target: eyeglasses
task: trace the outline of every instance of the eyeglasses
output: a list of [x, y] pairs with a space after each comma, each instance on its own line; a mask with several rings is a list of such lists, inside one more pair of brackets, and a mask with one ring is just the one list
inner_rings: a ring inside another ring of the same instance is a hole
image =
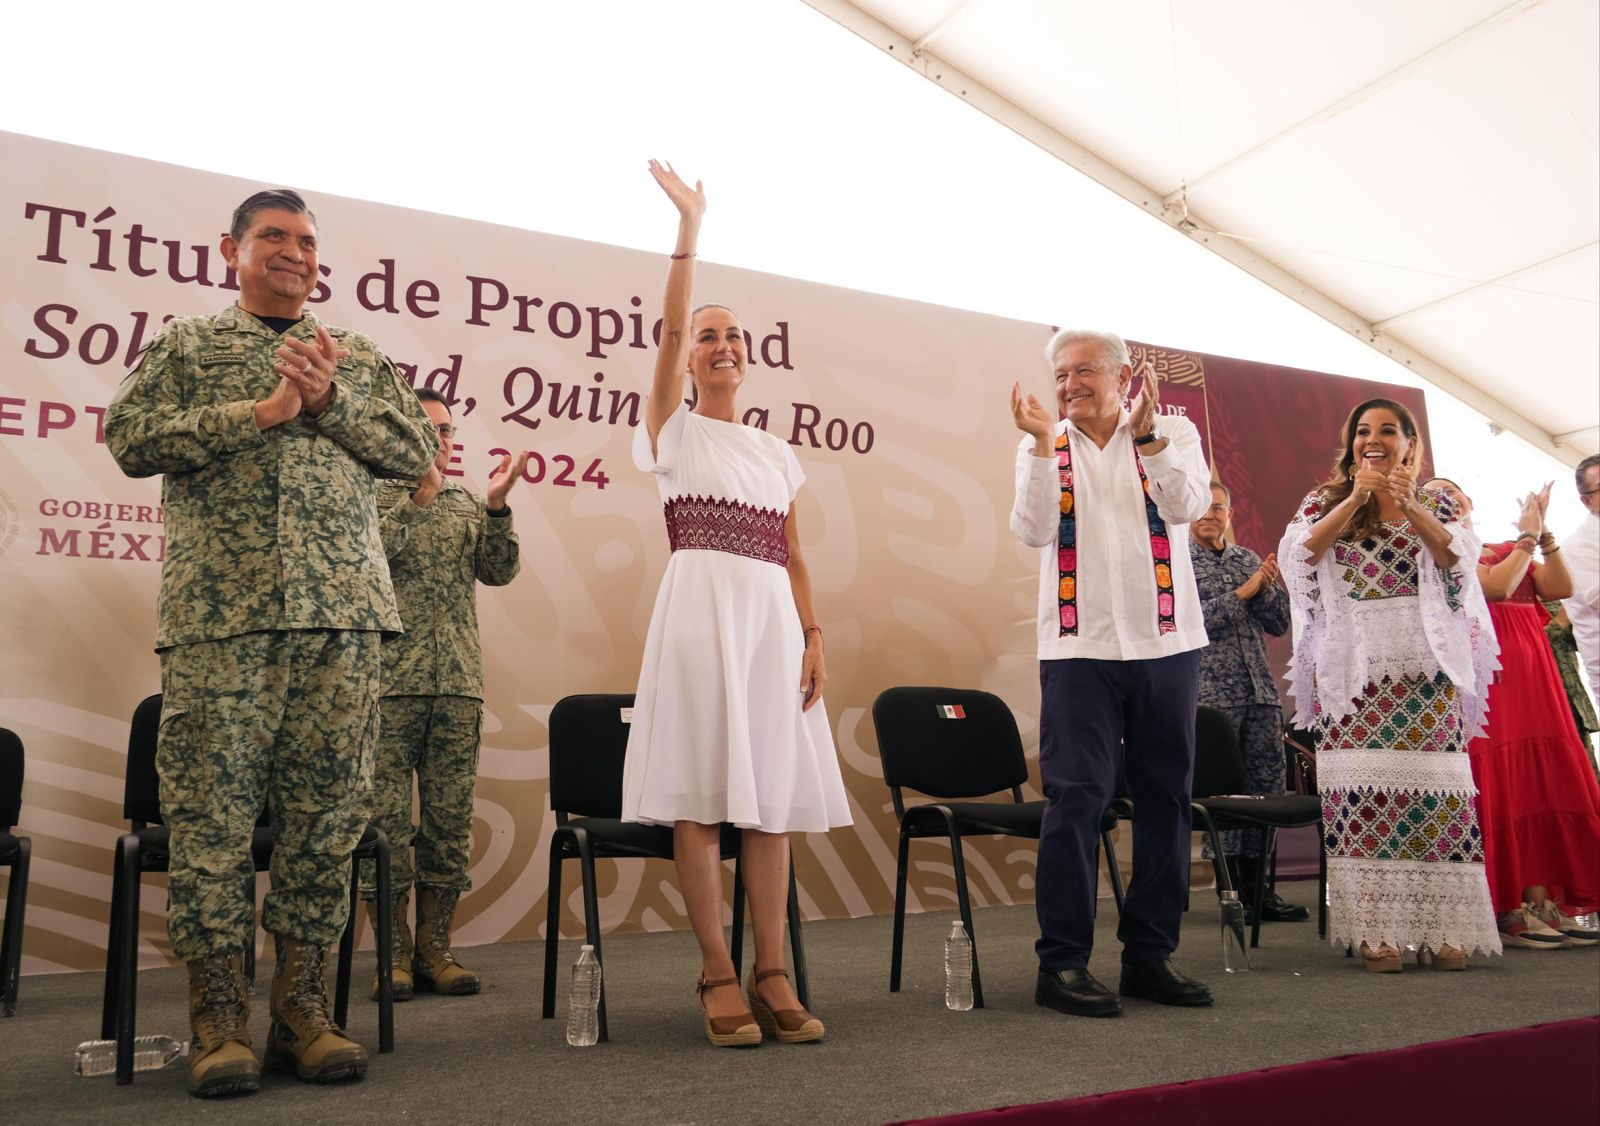
[[437, 424], [435, 428], [439, 436], [446, 439], [450, 439], [454, 437], [457, 432], [457, 428], [453, 424], [446, 423], [444, 424]]

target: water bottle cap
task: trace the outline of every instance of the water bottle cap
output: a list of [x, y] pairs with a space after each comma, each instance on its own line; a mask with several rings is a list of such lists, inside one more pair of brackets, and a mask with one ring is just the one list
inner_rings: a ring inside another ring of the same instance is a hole
[[591, 945], [586, 944], [581, 946], [580, 952], [586, 952], [593, 953], [594, 949], [595, 948]]
[[1220, 893], [1221, 900], [1228, 902], [1238, 901], [1238, 892], [1234, 890], [1222, 890]]

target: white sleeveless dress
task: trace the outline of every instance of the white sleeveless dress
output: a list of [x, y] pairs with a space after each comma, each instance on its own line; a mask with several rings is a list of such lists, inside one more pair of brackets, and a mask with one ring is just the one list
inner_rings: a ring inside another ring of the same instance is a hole
[[681, 405], [659, 432], [654, 456], [644, 424], [635, 431], [633, 453], [638, 468], [657, 474], [672, 551], [649, 625], [625, 762], [622, 815], [625, 820], [661, 824], [682, 820], [711, 824], [722, 822], [772, 832], [820, 832], [852, 822], [823, 700], [804, 712], [800, 682], [804, 642], [787, 571], [786, 513], [805, 476], [788, 444], [760, 429], [698, 416]]

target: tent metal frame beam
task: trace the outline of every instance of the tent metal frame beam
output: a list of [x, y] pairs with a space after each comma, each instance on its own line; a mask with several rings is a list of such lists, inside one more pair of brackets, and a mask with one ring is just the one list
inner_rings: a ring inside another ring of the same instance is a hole
[[927, 49], [916, 50], [914, 41], [847, 0], [804, 0], [811, 7], [1070, 166], [1260, 280], [1532, 444], [1536, 448], [1574, 467], [1580, 458], [1576, 451], [1558, 444], [1552, 434], [1504, 402], [1477, 387], [1443, 365], [1381, 330], [1342, 303], [1237, 241], [1212, 231], [1195, 215], [1167, 206], [1161, 192], [1127, 173]]
[[1373, 323], [1375, 331], [1386, 331], [1389, 326], [1422, 312], [1484, 288], [1499, 285], [1521, 274], [1595, 247], [1600, 241], [1590, 240], [1583, 244], [1544, 258], [1536, 262], [1514, 268], [1488, 280], [1474, 283], [1463, 288], [1443, 295]]

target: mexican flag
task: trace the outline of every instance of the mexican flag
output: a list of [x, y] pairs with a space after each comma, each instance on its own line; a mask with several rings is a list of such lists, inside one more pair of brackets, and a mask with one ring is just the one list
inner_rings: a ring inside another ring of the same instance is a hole
[[966, 718], [964, 708], [960, 705], [937, 705], [938, 714], [941, 718], [948, 719], [962, 719]]

